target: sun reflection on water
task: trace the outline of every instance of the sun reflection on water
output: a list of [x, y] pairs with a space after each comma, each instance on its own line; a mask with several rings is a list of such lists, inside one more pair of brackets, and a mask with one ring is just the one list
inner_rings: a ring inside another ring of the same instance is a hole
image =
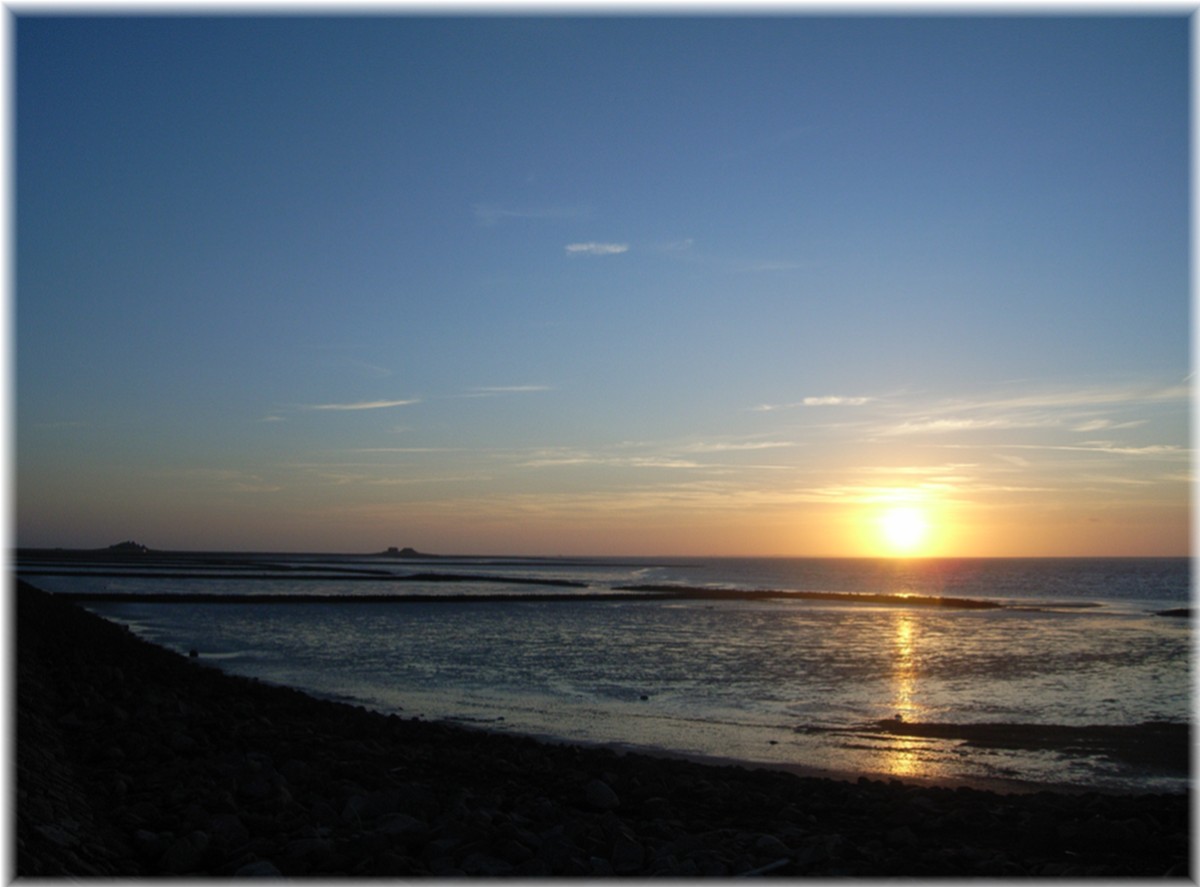
[[897, 714], [909, 719], [918, 708], [915, 701], [916, 683], [915, 650], [915, 630], [913, 621], [907, 613], [899, 612], [895, 619], [893, 681], [893, 705]]
[[[906, 720], [916, 720], [920, 707], [917, 701], [916, 634], [914, 622], [906, 612], [897, 612], [894, 621], [893, 694], [892, 705], [897, 717]], [[889, 740], [884, 763], [887, 772], [896, 776], [916, 776], [923, 771], [919, 753], [920, 743], [910, 738], [896, 737]]]

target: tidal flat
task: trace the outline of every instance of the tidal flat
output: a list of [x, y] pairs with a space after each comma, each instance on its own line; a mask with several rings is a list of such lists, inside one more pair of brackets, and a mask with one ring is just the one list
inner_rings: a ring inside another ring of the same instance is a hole
[[534, 876], [581, 877], [675, 875], [1191, 877], [1190, 795], [1038, 791], [1007, 793], [850, 776], [834, 779], [557, 743], [375, 712], [219, 671], [135, 637], [130, 631], [17, 581], [16, 876]]

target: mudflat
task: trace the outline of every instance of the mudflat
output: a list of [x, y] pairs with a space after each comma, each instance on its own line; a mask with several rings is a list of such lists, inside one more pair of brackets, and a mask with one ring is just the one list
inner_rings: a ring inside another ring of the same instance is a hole
[[550, 743], [377, 713], [227, 674], [135, 638], [129, 631], [19, 581], [16, 588], [16, 876], [584, 876], [702, 875], [991, 877], [1026, 876], [1104, 877], [1191, 876], [1190, 799], [1184, 794], [1133, 795], [1041, 791], [1005, 794], [967, 787], [931, 786], [863, 778], [842, 780]]

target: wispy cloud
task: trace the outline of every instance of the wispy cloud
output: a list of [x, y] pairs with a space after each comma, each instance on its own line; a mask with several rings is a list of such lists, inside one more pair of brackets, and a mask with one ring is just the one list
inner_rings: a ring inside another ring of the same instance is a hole
[[568, 256], [605, 256], [626, 253], [629, 249], [629, 244], [620, 243], [587, 242], [567, 244], [565, 250]]
[[[492, 476], [485, 472], [462, 470], [465, 466], [440, 465], [434, 468], [425, 463], [416, 468], [401, 466], [394, 462], [382, 463], [371, 461], [332, 461], [328, 462], [292, 463], [287, 468], [303, 476], [306, 486], [313, 483], [335, 487], [388, 487], [421, 486], [487, 481]], [[349, 452], [373, 454], [372, 450], [353, 450]]]
[[657, 245], [657, 249], [664, 252], [683, 252], [691, 250], [694, 245], [694, 238], [684, 238], [677, 240], [664, 243]]
[[745, 465], [737, 457], [741, 454], [793, 448], [799, 445], [791, 441], [735, 440], [707, 441], [628, 441], [596, 449], [585, 449], [566, 447], [548, 447], [514, 454], [522, 467], [540, 467], [586, 465], [633, 469], [652, 468], [698, 470], [710, 475], [733, 471], [772, 470], [787, 466], [764, 464]]
[[364, 375], [371, 378], [383, 378], [393, 375], [392, 370], [386, 367], [347, 357], [346, 362]]
[[971, 400], [950, 400], [934, 406], [928, 411], [945, 413], [975, 411], [1010, 412], [1024, 410], [1057, 410], [1111, 407], [1126, 405], [1142, 406], [1148, 403], [1163, 403], [1188, 400], [1192, 396], [1190, 387], [1182, 385], [1159, 387], [1126, 385], [1107, 388], [1065, 388], [1012, 396]]
[[925, 434], [939, 434], [985, 430], [992, 431], [1003, 429], [1048, 427], [1062, 424], [1051, 417], [997, 417], [995, 418], [961, 418], [906, 421], [886, 429], [882, 433], [886, 435]]
[[572, 219], [588, 217], [589, 213], [588, 207], [566, 207], [560, 206], [538, 207], [506, 207], [495, 204], [480, 203], [472, 205], [472, 213], [479, 224], [490, 227], [504, 220]]
[[1171, 444], [1154, 444], [1139, 446], [1122, 445], [1111, 441], [1090, 441], [1077, 445], [1029, 444], [1017, 444], [999, 445], [995, 448], [1031, 450], [1078, 452], [1104, 454], [1136, 456], [1136, 457], [1189, 458], [1192, 449]]
[[999, 459], [1018, 468], [1024, 469], [1030, 466], [1029, 460], [1013, 454], [998, 453], [994, 455]]
[[1185, 386], [1156, 387], [1127, 385], [1110, 387], [1066, 388], [1009, 396], [948, 399], [920, 404], [894, 404], [906, 414], [900, 421], [881, 424], [876, 433], [883, 436], [932, 434], [937, 435], [964, 432], [1016, 429], [1057, 429], [1078, 433], [1132, 429], [1146, 425], [1148, 420], [1141, 417], [1131, 417], [1128, 412], [1153, 407], [1170, 407], [1190, 399], [1190, 389]]
[[858, 406], [870, 402], [873, 398], [858, 396], [849, 397], [841, 396], [813, 396], [815, 397], [805, 397], [801, 404], [806, 407], [819, 406], [836, 406], [841, 405]]
[[479, 397], [512, 394], [543, 392], [553, 390], [552, 386], [542, 385], [517, 385], [513, 386], [483, 386], [470, 389], [465, 396]]
[[756, 442], [732, 442], [696, 443], [688, 445], [684, 448], [686, 452], [707, 453], [737, 452], [784, 448], [790, 448], [796, 446], [794, 442], [777, 441], [773, 442], [763, 441]]
[[646, 468], [691, 469], [704, 467], [701, 463], [688, 459], [679, 458], [667, 452], [654, 452], [643, 455], [619, 455], [602, 451], [588, 451], [571, 448], [546, 448], [526, 455], [518, 464], [522, 467], [531, 468], [588, 465], [629, 468]]
[[926, 465], [872, 465], [859, 467], [856, 472], [869, 475], [914, 476], [944, 477], [958, 475], [962, 473], [978, 469], [980, 464], [973, 462], [955, 462], [949, 463]]
[[841, 406], [861, 406], [874, 400], [875, 398], [863, 396], [850, 396], [826, 395], [824, 396], [810, 396], [794, 402], [770, 404], [766, 403], [757, 405], [751, 408], [754, 411], [765, 412], [787, 410], [808, 407]]
[[258, 474], [232, 469], [208, 468], [188, 468], [166, 471], [167, 476], [182, 480], [190, 485], [194, 484], [225, 493], [271, 493], [278, 492], [284, 488], [276, 483], [267, 481]]
[[1107, 419], [1093, 419], [1081, 423], [1072, 429], [1077, 432], [1089, 432], [1101, 430], [1119, 430], [1139, 427], [1146, 424], [1146, 420], [1135, 420], [1117, 423]]
[[308, 404], [302, 406], [302, 409], [312, 411], [355, 411], [385, 409], [411, 405], [420, 403], [420, 399], [398, 399], [394, 400], [382, 400], [341, 403]]
[[427, 454], [472, 452], [470, 448], [456, 447], [368, 447], [366, 448], [354, 448], [347, 451], [352, 453], [369, 454]]

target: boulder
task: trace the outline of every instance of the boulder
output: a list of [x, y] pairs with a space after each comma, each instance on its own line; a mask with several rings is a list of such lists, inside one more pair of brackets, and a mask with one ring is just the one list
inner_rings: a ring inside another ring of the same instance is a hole
[[585, 799], [587, 806], [600, 811], [606, 811], [615, 809], [621, 804], [617, 795], [607, 783], [599, 779], [594, 779], [585, 786]]

